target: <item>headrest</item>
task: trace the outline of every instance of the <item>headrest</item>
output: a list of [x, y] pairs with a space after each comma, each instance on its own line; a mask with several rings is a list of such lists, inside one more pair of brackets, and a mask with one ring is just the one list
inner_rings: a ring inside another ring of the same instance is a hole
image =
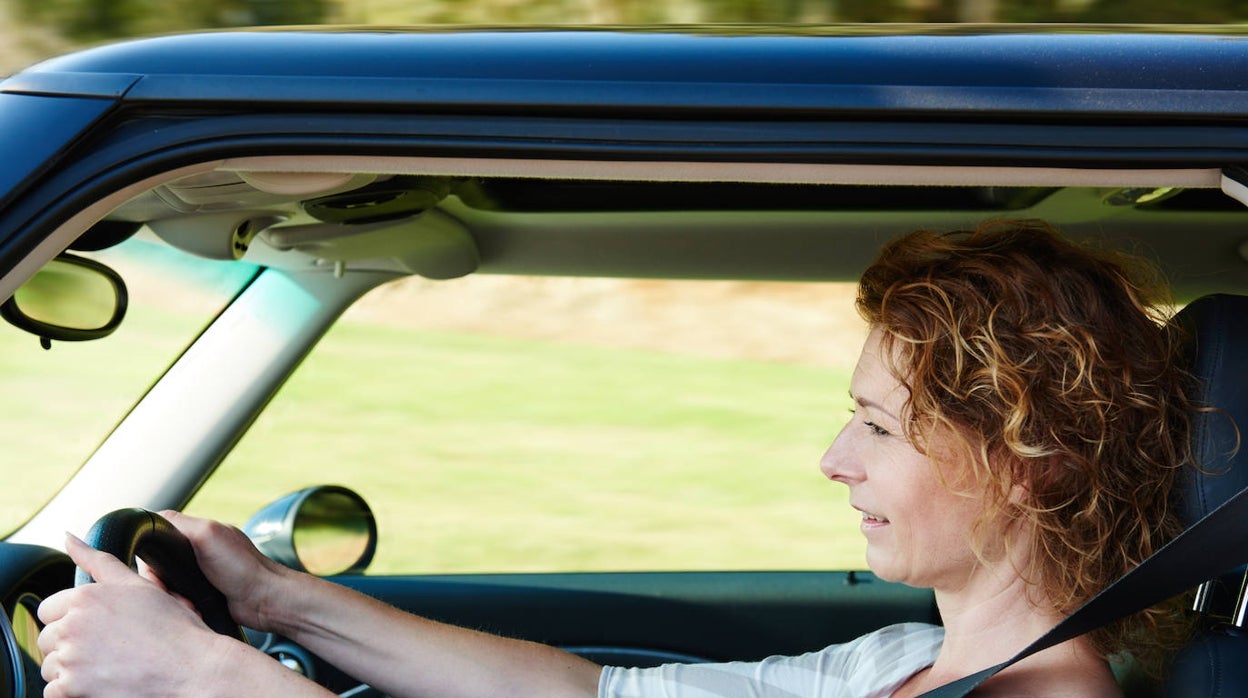
[[1177, 314], [1175, 319], [1186, 333], [1183, 346], [1183, 356], [1196, 382], [1191, 399], [1196, 406], [1212, 407], [1216, 410], [1197, 412], [1191, 417], [1191, 432], [1193, 454], [1202, 472], [1187, 468], [1177, 484], [1179, 515], [1184, 526], [1190, 525], [1248, 485], [1248, 446], [1236, 449], [1238, 434], [1248, 435], [1248, 296], [1219, 294], [1199, 298]]

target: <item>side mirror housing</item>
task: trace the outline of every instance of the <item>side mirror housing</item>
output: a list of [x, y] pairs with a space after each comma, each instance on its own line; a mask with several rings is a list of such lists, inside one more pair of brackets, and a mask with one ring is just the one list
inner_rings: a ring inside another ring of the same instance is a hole
[[323, 485], [304, 489], [282, 497], [259, 511], [243, 527], [243, 531], [264, 555], [288, 567], [319, 576], [361, 574], [371, 561], [376, 550], [377, 532], [374, 514], [361, 496], [346, 487]]

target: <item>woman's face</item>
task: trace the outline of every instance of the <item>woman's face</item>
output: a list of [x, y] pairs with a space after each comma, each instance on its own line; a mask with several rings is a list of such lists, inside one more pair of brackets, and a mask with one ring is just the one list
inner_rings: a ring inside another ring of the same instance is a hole
[[862, 512], [861, 530], [867, 539], [867, 565], [881, 578], [916, 586], [956, 590], [967, 583], [978, 562], [969, 544], [972, 523], [982, 509], [981, 498], [973, 495], [975, 488], [964, 485], [967, 470], [959, 463], [943, 462], [944, 481], [932, 459], [918, 451], [902, 432], [908, 391], [890, 372], [881, 353], [881, 331], [871, 331], [852, 376], [850, 392], [855, 404], [854, 413], [822, 458], [821, 469], [827, 477], [850, 487], [850, 505]]

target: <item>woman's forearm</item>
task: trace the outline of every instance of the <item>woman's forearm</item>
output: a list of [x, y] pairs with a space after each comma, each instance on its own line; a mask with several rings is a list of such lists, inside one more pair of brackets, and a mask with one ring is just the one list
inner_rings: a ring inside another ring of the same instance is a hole
[[402, 697], [539, 696], [546, 698], [584, 698], [596, 696], [600, 668], [595, 664], [548, 646], [495, 636], [421, 618], [344, 587], [306, 575], [286, 574], [266, 615], [268, 629], [283, 634], [353, 676], [389, 694]]
[[285, 698], [335, 698], [333, 693], [276, 662], [270, 657], [239, 641], [218, 635], [216, 648], [203, 648], [201, 655], [206, 661], [201, 662], [202, 674], [191, 682], [194, 687], [192, 694], [200, 698], [238, 698], [246, 696], [281, 696]]

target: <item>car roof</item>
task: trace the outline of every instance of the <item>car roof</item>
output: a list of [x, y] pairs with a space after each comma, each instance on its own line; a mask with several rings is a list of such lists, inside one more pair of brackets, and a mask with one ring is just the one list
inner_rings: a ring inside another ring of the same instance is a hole
[[325, 30], [226, 32], [155, 38], [101, 47], [36, 65], [2, 85], [5, 92], [105, 96], [121, 95], [133, 101], [269, 101], [480, 106], [503, 103], [538, 108], [731, 110], [737, 114], [759, 109], [772, 116], [872, 113], [968, 113], [1028, 115], [1169, 116], [1213, 117], [1243, 114], [1248, 103], [1248, 37], [1224, 34], [1078, 32], [1070, 30], [946, 34], [919, 31], [883, 36], [872, 33], [819, 34], [775, 28], [681, 31], [497, 31]]
[[[148, 223], [268, 226], [247, 258], [288, 269], [341, 264], [442, 278], [471, 272], [697, 278], [811, 280], [854, 279], [884, 240], [913, 228], [965, 228], [987, 218], [1045, 218], [1072, 234], [1150, 252], [1164, 263], [1180, 299], [1214, 291], [1248, 292], [1245, 207], [1219, 191], [1227, 167], [1248, 162], [1248, 39], [1233, 32], [1129, 31], [913, 28], [889, 35], [861, 28], [820, 31], [732, 27], [634, 30], [369, 30], [231, 31], [128, 41], [44, 62], [0, 84], [0, 106], [30, 112], [0, 134], [12, 170], [33, 173], [0, 195], [0, 265], [11, 267], [45, 238], [67, 244], [84, 233], [77, 205], [109, 224]], [[347, 229], [321, 213], [428, 195], [432, 203]], [[77, 107], [59, 148], [39, 136]], [[307, 178], [340, 176], [342, 187], [306, 189]], [[40, 162], [18, 162], [38, 145]], [[224, 199], [203, 198], [207, 191], [231, 191]]]

